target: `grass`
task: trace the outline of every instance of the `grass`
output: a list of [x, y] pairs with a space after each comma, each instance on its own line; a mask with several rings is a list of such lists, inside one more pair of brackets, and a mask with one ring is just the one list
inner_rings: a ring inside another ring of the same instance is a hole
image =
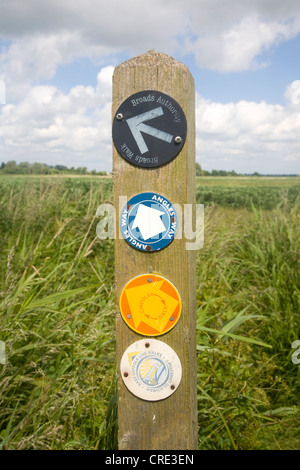
[[281, 205], [289, 205], [291, 208], [299, 195], [300, 187], [300, 182], [299, 178], [244, 178], [223, 178], [225, 177], [213, 178], [206, 177], [202, 178], [197, 178], [197, 183], [196, 196], [198, 201], [206, 205], [216, 204], [220, 207], [241, 208], [251, 209], [252, 207], [269, 210], [273, 209]]
[[2, 448], [26, 449], [53, 448], [105, 448], [108, 439], [106, 427], [106, 412], [115, 392], [113, 264], [113, 245], [108, 242], [104, 245], [95, 236], [95, 214], [98, 203], [106, 198], [106, 186], [102, 185], [96, 189], [88, 183], [74, 188], [70, 182], [38, 181], [33, 185], [24, 180], [20, 186], [9, 187], [11, 181], [7, 181], [1, 192], [1, 223], [3, 232], [1, 262], [2, 269], [1, 310], [1, 338], [6, 344], [7, 364], [1, 369], [1, 409], [0, 413]]
[[[199, 398], [199, 448], [219, 448], [260, 449], [276, 448], [299, 449], [300, 426], [299, 397], [300, 376], [299, 369], [291, 360], [291, 344], [299, 336], [300, 310], [299, 240], [300, 209], [296, 205], [292, 210], [278, 208], [269, 212], [257, 211], [239, 213], [230, 209], [213, 209], [207, 222], [205, 244], [198, 256], [199, 265], [198, 304]], [[250, 343], [253, 339], [267, 343], [269, 347], [263, 348]], [[246, 337], [247, 341], [238, 338], [233, 342], [227, 332]], [[274, 430], [282, 429], [275, 442], [272, 438]], [[226, 230], [222, 217], [232, 221]], [[290, 436], [287, 440], [284, 422]], [[218, 330], [218, 334], [212, 334], [212, 330]]]
[[[0, 338], [6, 345], [6, 365], [0, 364], [0, 448], [5, 449], [113, 449], [117, 448], [116, 397], [114, 268], [113, 264], [114, 246], [112, 241], [100, 241], [96, 236], [96, 209], [103, 202], [111, 199], [112, 184], [110, 178], [18, 178], [3, 176], [0, 180], [1, 277], [0, 302]], [[199, 449], [298, 449], [300, 441], [300, 415], [299, 402], [300, 368], [291, 361], [293, 341], [300, 338], [300, 272], [299, 267], [300, 235], [299, 182], [294, 178], [263, 180], [259, 178], [237, 179], [201, 178], [197, 180], [197, 202], [205, 204], [205, 243], [197, 258], [197, 328]], [[210, 200], [205, 199], [210, 190]]]

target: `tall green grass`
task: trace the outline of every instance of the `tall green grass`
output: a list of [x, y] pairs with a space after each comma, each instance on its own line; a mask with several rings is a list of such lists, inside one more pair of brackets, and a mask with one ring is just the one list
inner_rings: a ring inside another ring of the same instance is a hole
[[106, 414], [115, 393], [115, 357], [113, 271], [113, 245], [110, 241], [102, 243], [95, 237], [96, 209], [107, 195], [105, 185], [83, 184], [76, 186], [67, 181], [24, 181], [11, 187], [9, 180], [2, 189], [0, 202], [2, 243], [1, 257], [0, 338], [5, 341], [7, 361], [0, 371], [0, 447], [10, 449], [33, 449], [104, 448], [113, 444], [115, 437], [108, 439], [109, 429], [115, 425], [115, 420], [107, 424]]
[[203, 180], [197, 187], [196, 195], [198, 203], [207, 205], [215, 204], [222, 207], [239, 208], [246, 208], [250, 209], [253, 207], [268, 210], [273, 209], [280, 205], [287, 204], [292, 208], [299, 195], [300, 189], [299, 179], [290, 180], [290, 185], [286, 184], [282, 187], [274, 184], [272, 179], [268, 185], [263, 185], [255, 184], [249, 180], [252, 184], [239, 186], [236, 184], [229, 185], [220, 184], [220, 181], [216, 181], [214, 185], [209, 185]]
[[[297, 449], [300, 444], [300, 420], [299, 397], [300, 378], [299, 367], [291, 362], [291, 343], [300, 336], [300, 273], [299, 266], [300, 240], [299, 236], [300, 220], [299, 206], [295, 205], [292, 209], [280, 207], [271, 211], [234, 211], [230, 209], [212, 209], [208, 218], [204, 247], [198, 256], [198, 330], [199, 438], [199, 448], [256, 449], [282, 448]], [[257, 342], [267, 343], [265, 347]], [[224, 220], [231, 220], [228, 224]]]
[[[103, 202], [111, 199], [112, 185], [110, 180], [95, 178], [25, 178], [3, 177], [0, 181], [1, 278], [0, 301], [0, 339], [6, 343], [6, 365], [0, 364], [0, 448], [5, 449], [115, 449], [117, 445], [116, 403], [115, 318], [113, 241], [99, 241], [96, 236], [96, 209]], [[277, 206], [266, 211], [252, 199], [239, 208], [225, 207], [215, 198], [205, 212], [205, 242], [197, 257], [197, 328], [199, 449], [299, 449], [300, 436], [299, 389], [300, 382], [299, 367], [291, 362], [293, 340], [300, 338], [299, 297], [299, 267], [300, 229], [299, 192], [291, 199], [282, 191]], [[242, 193], [237, 188], [236, 199]]]

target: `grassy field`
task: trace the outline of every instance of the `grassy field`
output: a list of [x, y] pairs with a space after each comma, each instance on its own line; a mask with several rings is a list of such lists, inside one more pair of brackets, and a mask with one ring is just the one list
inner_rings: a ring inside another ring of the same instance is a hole
[[[114, 243], [110, 240], [101, 241], [96, 236], [96, 208], [113, 197], [111, 178], [29, 177], [0, 176], [0, 221], [1, 237], [0, 340], [5, 341], [6, 363], [0, 365], [0, 448], [5, 449], [115, 449], [117, 445], [116, 371], [115, 352]], [[205, 178], [197, 178], [197, 202], [205, 204], [205, 240], [203, 248], [197, 253], [197, 322], [199, 449], [300, 449], [300, 367], [292, 362], [292, 343], [300, 338], [300, 181], [296, 178]]]

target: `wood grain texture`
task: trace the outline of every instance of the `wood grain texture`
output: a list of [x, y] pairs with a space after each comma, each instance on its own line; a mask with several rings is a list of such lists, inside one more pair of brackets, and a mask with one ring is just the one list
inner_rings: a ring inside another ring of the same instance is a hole
[[[169, 279], [179, 291], [182, 302], [182, 313], [177, 325], [169, 332], [155, 338], [168, 344], [175, 350], [181, 361], [183, 374], [180, 386], [168, 399], [155, 402], [147, 402], [136, 397], [128, 391], [119, 374], [118, 383], [119, 450], [155, 450], [197, 449], [197, 399], [196, 350], [196, 309], [195, 288], [196, 274], [195, 251], [186, 251], [186, 239], [175, 239], [170, 245], [160, 252], [146, 253], [132, 248], [125, 240], [117, 238], [115, 248], [116, 303], [118, 308], [121, 291], [127, 282], [134, 277], [146, 273], [157, 273]], [[116, 67], [113, 78], [113, 95], [112, 118], [124, 100], [134, 93], [146, 90], [157, 90], [169, 95], [181, 105], [187, 120], [187, 139], [180, 154], [172, 161], [160, 168], [146, 169], [133, 166], [122, 158], [114, 146], [113, 157], [114, 205], [118, 215], [122, 209], [119, 205], [119, 196], [125, 196], [129, 199], [136, 194], [147, 191], [158, 192], [170, 200], [172, 204], [180, 204], [183, 213], [184, 204], [195, 204], [195, 94], [193, 77], [185, 65], [162, 53], [150, 52], [134, 58]], [[122, 355], [128, 346], [144, 337], [132, 331], [125, 323], [118, 309], [116, 316], [117, 362], [118, 373]], [[119, 221], [117, 216], [117, 236], [119, 233]]]

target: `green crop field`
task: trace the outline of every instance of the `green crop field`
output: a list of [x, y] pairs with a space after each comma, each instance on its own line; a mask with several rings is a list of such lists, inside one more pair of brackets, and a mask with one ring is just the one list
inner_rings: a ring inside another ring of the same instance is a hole
[[[96, 235], [97, 218], [96, 211], [99, 205], [112, 199], [112, 178], [88, 177], [56, 177], [0, 176], [0, 222], [1, 236], [0, 339], [5, 345], [5, 357], [0, 364], [0, 448], [5, 449], [117, 449], [117, 421], [115, 339], [114, 240], [99, 240]], [[299, 401], [300, 379], [300, 357], [292, 347], [293, 342], [300, 339], [300, 178], [260, 178], [198, 177], [197, 182], [197, 203], [205, 204], [205, 236], [203, 248], [197, 252], [197, 324], [199, 449], [300, 449], [300, 410]]]

